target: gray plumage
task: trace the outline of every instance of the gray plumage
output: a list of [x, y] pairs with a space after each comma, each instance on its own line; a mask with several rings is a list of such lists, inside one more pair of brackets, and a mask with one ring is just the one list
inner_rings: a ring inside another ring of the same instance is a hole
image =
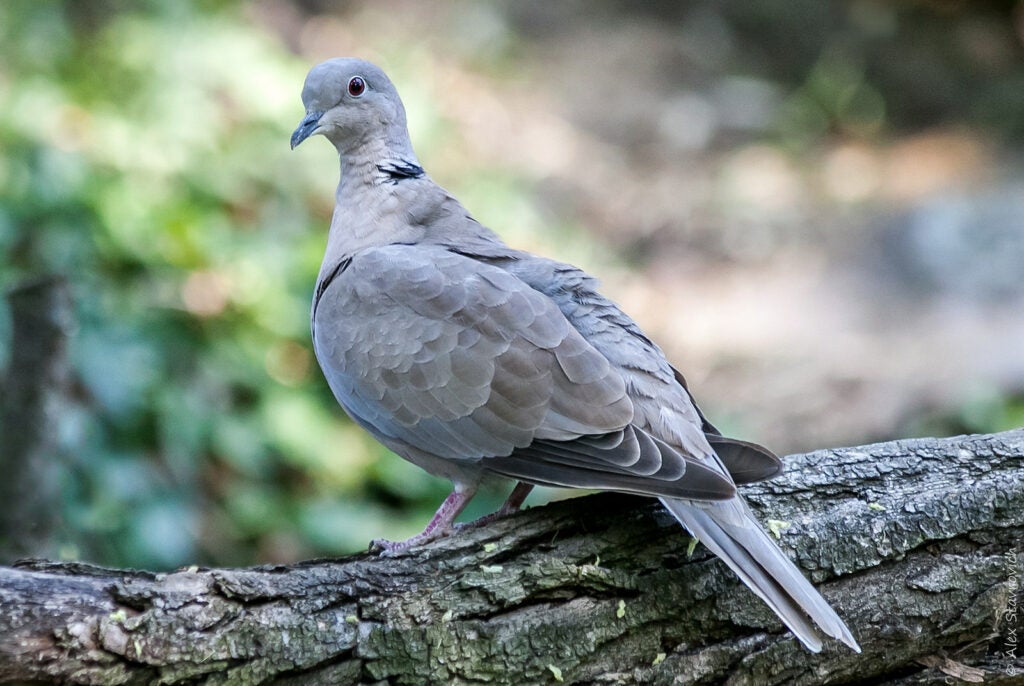
[[326, 136], [340, 153], [341, 175], [334, 212], [312, 309], [312, 334], [317, 359], [338, 401], [355, 421], [403, 458], [453, 482], [454, 490], [422, 534], [400, 543], [380, 543], [388, 554], [445, 534], [484, 476], [494, 474], [521, 481], [503, 511], [515, 509], [531, 485], [604, 489], [658, 497], [675, 517], [738, 574], [812, 651], [821, 649], [819, 630], [860, 650], [844, 623], [756, 522], [734, 486], [778, 475], [782, 463], [763, 447], [723, 437], [700, 413], [681, 376], [628, 316], [598, 292], [595, 281], [577, 268], [508, 247], [425, 174], [409, 142], [404, 109], [394, 86], [380, 68], [359, 59], [334, 59], [312, 68], [301, 93], [307, 114], [292, 136], [292, 148], [314, 133]]

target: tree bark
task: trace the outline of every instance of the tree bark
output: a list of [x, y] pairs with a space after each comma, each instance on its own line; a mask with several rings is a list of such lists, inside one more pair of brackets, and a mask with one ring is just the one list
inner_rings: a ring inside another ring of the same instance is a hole
[[832, 641], [820, 655], [807, 652], [726, 567], [690, 540], [654, 501], [603, 493], [532, 509], [389, 559], [362, 554], [339, 559], [244, 569], [186, 569], [164, 574], [35, 561], [0, 569], [0, 681], [77, 684], [334, 684], [383, 683], [818, 684], [822, 683], [933, 684], [983, 680], [989, 684], [1024, 684], [1020, 582], [1024, 535], [1024, 429], [996, 435], [910, 440], [790, 456], [785, 477], [742, 489], [755, 509], [846, 621], [864, 649], [859, 655]]
[[59, 277], [48, 276], [16, 287], [7, 294], [12, 326], [9, 362], [0, 387], [0, 561], [10, 561], [30, 555], [53, 554], [52, 536], [59, 511], [58, 479], [52, 455], [56, 452], [55, 419], [67, 379], [66, 347], [69, 331], [72, 327], [72, 306], [66, 282]]

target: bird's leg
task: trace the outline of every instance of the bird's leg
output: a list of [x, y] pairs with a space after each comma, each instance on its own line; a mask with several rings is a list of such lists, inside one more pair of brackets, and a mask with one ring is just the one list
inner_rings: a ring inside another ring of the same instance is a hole
[[451, 531], [453, 521], [463, 510], [475, 493], [477, 487], [456, 484], [451, 494], [447, 496], [423, 531], [403, 541], [390, 541], [378, 539], [371, 541], [370, 551], [378, 551], [384, 556], [395, 556], [413, 547], [447, 535]]
[[527, 497], [535, 485], [524, 482], [518, 482], [502, 506], [494, 513], [494, 517], [498, 518], [518, 512]]
[[518, 512], [522, 504], [534, 486], [525, 482], [518, 482], [502, 506], [496, 511], [490, 514], [483, 516], [472, 522], [465, 524], [456, 525], [457, 528], [477, 526], [487, 524], [511, 514]]

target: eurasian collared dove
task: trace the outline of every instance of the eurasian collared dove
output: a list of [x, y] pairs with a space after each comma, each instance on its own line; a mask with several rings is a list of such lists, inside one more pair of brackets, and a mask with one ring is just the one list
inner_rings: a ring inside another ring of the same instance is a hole
[[426, 175], [410, 144], [404, 108], [394, 85], [380, 68], [359, 59], [331, 59], [312, 68], [301, 92], [306, 115], [290, 139], [293, 148], [312, 135], [324, 134], [339, 151], [341, 172], [335, 207], [312, 307], [312, 335], [316, 356], [333, 392], [350, 417], [398, 455], [453, 483], [453, 490], [422, 533], [402, 543], [379, 542], [391, 555], [447, 533], [485, 475], [501, 475], [519, 482], [501, 511], [515, 511], [534, 485], [604, 489], [656, 497], [696, 537], [732, 568], [811, 651], [822, 649], [818, 629], [860, 651], [844, 622], [758, 524], [734, 485], [773, 477], [782, 470], [778, 458], [760, 446], [722, 437], [697, 408], [682, 377], [658, 348], [624, 312], [597, 291], [595, 281], [578, 268], [511, 248]]

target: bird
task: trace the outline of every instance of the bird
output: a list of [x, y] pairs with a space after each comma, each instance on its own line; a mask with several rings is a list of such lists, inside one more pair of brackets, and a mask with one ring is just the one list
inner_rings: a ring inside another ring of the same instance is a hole
[[334, 58], [311, 67], [300, 94], [306, 113], [290, 138], [292, 150], [312, 135], [324, 136], [334, 145], [341, 163], [336, 203], [312, 300], [311, 331], [315, 355], [334, 396], [354, 422], [403, 459], [452, 482], [452, 490], [422, 532], [403, 542], [375, 541], [382, 555], [397, 555], [454, 531], [454, 522], [483, 480], [501, 476], [516, 483], [497, 516], [517, 511], [534, 485], [605, 490], [655, 497], [690, 533], [723, 560], [811, 652], [821, 651], [826, 634], [861, 652], [847, 625], [761, 527], [736, 486], [773, 477], [783, 471], [780, 459], [763, 446], [723, 436], [700, 411], [683, 377], [661, 350], [614, 302], [600, 293], [595, 278], [571, 265], [511, 247], [426, 174], [411, 144], [404, 105], [392, 81], [380, 67], [358, 58]]

